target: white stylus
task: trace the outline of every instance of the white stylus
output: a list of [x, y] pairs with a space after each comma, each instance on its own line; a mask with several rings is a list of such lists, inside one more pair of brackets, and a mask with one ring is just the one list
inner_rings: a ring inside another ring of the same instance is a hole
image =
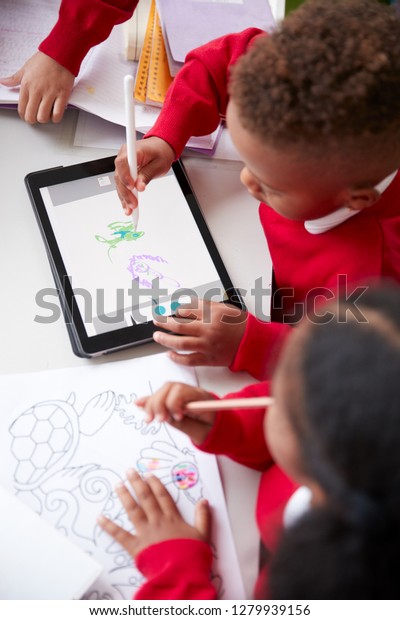
[[[127, 154], [130, 173], [135, 182], [137, 178], [137, 163], [136, 140], [135, 107], [133, 96], [134, 88], [134, 81], [133, 76], [127, 74], [124, 78], [124, 91], [125, 113], [126, 134]], [[135, 231], [136, 231], [138, 225], [139, 213], [138, 205], [132, 212], [133, 223]], [[138, 200], [137, 190], [135, 189], [133, 193]]]

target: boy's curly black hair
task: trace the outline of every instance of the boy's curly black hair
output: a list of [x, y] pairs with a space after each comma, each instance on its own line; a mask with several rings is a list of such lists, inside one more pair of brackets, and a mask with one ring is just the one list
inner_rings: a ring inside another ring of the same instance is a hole
[[326, 149], [332, 152], [352, 151], [357, 153], [372, 149], [375, 156], [393, 149], [400, 157], [400, 20], [394, 9], [375, 0], [310, 0], [281, 23], [271, 36], [261, 37], [239, 61], [232, 70], [230, 92], [244, 127], [269, 145], [278, 148], [299, 145], [309, 146], [309, 151], [319, 155]]

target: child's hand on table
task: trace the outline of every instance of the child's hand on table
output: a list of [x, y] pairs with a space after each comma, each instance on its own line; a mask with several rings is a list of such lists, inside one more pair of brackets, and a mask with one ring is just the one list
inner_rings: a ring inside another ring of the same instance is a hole
[[116, 489], [119, 498], [129, 518], [135, 529], [135, 535], [131, 534], [103, 515], [98, 518], [99, 525], [127, 551], [133, 559], [143, 550], [152, 545], [165, 541], [179, 538], [200, 540], [208, 542], [210, 537], [211, 519], [209, 506], [207, 500], [202, 500], [196, 505], [194, 526], [190, 526], [181, 516], [172, 498], [165, 487], [158, 478], [151, 476], [144, 481], [135, 470], [128, 470], [127, 477], [129, 482], [133, 489], [137, 499], [133, 498], [126, 486], [121, 483]]
[[137, 400], [135, 404], [145, 409], [146, 413], [146, 422], [151, 422], [154, 418], [158, 421], [163, 422], [167, 422], [188, 435], [194, 443], [199, 444], [203, 443], [207, 437], [214, 423], [216, 412], [204, 412], [200, 413], [190, 412], [184, 412], [185, 405], [191, 401], [216, 399], [214, 395], [202, 389], [181, 383], [168, 382], [151, 396], [143, 397]]
[[[154, 321], [155, 325], [173, 333], [170, 334], [157, 331], [152, 335], [156, 342], [172, 350], [169, 354], [170, 358], [177, 363], [188, 366], [198, 366], [202, 365], [215, 366], [230, 366], [234, 359], [245, 330], [247, 313], [246, 312], [228, 304], [195, 299], [189, 304], [183, 304], [176, 310], [176, 318], [163, 316]], [[190, 353], [179, 353], [178, 351], [190, 351]]]
[[75, 76], [67, 69], [45, 54], [40, 51], [34, 54], [12, 77], [0, 78], [0, 83], [8, 87], [20, 86], [18, 109], [20, 117], [28, 123], [45, 123], [51, 120], [56, 123], [61, 121], [74, 84]]
[[154, 136], [136, 142], [137, 155], [138, 173], [136, 185], [130, 174], [127, 158], [127, 152], [126, 145], [122, 146], [115, 160], [115, 180], [117, 191], [126, 215], [131, 215], [133, 210], [137, 205], [137, 200], [132, 191], [136, 188], [139, 192], [143, 191], [148, 183], [154, 178], [165, 174], [170, 168], [175, 159], [175, 153], [169, 144], [162, 139]]

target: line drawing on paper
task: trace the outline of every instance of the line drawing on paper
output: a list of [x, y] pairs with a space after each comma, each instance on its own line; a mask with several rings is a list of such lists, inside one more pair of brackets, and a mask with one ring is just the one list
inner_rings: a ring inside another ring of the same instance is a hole
[[[203, 496], [203, 486], [194, 451], [177, 445], [166, 425], [159, 422], [145, 423], [143, 413], [134, 403], [137, 394], [123, 395], [107, 389], [91, 398], [83, 407], [78, 407], [76, 394], [72, 391], [67, 398], [43, 400], [34, 404], [16, 417], [9, 427], [11, 453], [15, 459], [14, 486], [16, 494], [65, 535], [104, 565], [104, 572], [84, 596], [90, 599], [128, 599], [143, 582], [143, 577], [134, 567], [131, 557], [97, 525], [96, 519], [99, 514], [103, 514], [134, 534], [133, 527], [121, 505], [114, 489], [118, 483], [127, 481], [114, 468], [107, 465], [105, 456], [96, 452], [96, 435], [107, 433], [111, 422], [121, 429], [121, 434], [126, 434], [126, 428], [132, 429], [132, 446], [137, 433], [140, 449], [132, 458], [143, 478], [150, 473], [159, 477], [168, 489], [176, 503], [186, 502], [193, 507]], [[149, 389], [153, 393], [150, 380]]]
[[66, 466], [75, 454], [79, 440], [79, 433], [90, 436], [96, 433], [106, 424], [116, 407], [116, 398], [114, 392], [107, 391], [93, 397], [79, 414], [75, 407], [75, 394], [71, 393], [66, 401], [46, 401], [35, 404], [16, 419], [9, 429], [12, 436], [11, 452], [19, 463], [15, 473], [15, 480], [18, 488], [25, 490], [33, 489], [46, 480], [56, 471]]
[[110, 230], [111, 238], [106, 238], [100, 235], [95, 235], [96, 240], [107, 245], [108, 247], [108, 256], [110, 261], [112, 262], [110, 252], [118, 247], [118, 245], [124, 242], [128, 242], [135, 241], [140, 238], [145, 234], [144, 231], [135, 231], [132, 220], [127, 222], [113, 222], [108, 225], [108, 229]]

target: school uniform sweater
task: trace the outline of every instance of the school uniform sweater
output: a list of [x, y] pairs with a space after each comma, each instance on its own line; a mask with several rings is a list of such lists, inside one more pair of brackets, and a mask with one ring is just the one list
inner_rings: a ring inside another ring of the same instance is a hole
[[[269, 558], [276, 548], [282, 531], [283, 512], [287, 502], [297, 487], [273, 462], [264, 438], [263, 424], [265, 408], [250, 410], [234, 410], [218, 412], [215, 422], [206, 441], [199, 448], [206, 452], [227, 456], [239, 463], [256, 470], [263, 472], [258, 493], [256, 509], [256, 518], [262, 542], [267, 552], [265, 555]], [[216, 592], [210, 580], [212, 557], [210, 546], [203, 541], [179, 539], [162, 542], [143, 550], [136, 559], [136, 564], [147, 580], [136, 594], [134, 599], [147, 600], [179, 600], [216, 599]], [[228, 395], [224, 398], [264, 396], [268, 393], [268, 385], [266, 382], [246, 387], [240, 393]], [[263, 568], [259, 576], [254, 593], [255, 598], [268, 598], [268, 562]]]
[[[279, 215], [266, 204], [260, 203], [259, 214], [272, 258], [276, 292], [273, 301], [273, 323], [264, 323], [249, 314], [244, 335], [231, 367], [233, 371], [246, 370], [259, 380], [268, 376], [274, 358], [291, 327], [304, 313], [305, 309], [341, 291], [350, 294], [357, 284], [368, 279], [392, 278], [400, 283], [400, 174], [397, 175], [375, 206], [364, 210], [345, 222], [321, 234], [311, 234], [304, 228], [304, 223], [289, 220]], [[261, 30], [251, 28], [239, 33], [222, 37], [189, 53], [184, 66], [176, 77], [168, 92], [165, 104], [157, 121], [146, 137], [157, 136], [169, 142], [178, 158], [191, 135], [202, 135], [212, 132], [225, 114], [228, 101], [228, 84], [230, 68], [258, 36], [267, 36]], [[249, 282], [248, 289], [254, 288], [254, 282]]]
[[60, 7], [58, 20], [50, 33], [39, 46], [39, 50], [55, 60], [76, 76], [78, 75], [81, 63], [88, 52], [92, 47], [107, 39], [114, 25], [122, 23], [131, 17], [139, 0], [62, 0]]

